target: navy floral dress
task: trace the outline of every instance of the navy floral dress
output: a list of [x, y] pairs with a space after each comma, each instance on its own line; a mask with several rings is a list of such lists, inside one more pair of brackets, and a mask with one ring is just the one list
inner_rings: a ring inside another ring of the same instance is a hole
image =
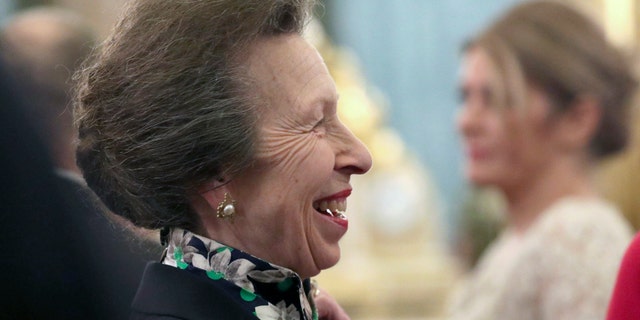
[[310, 292], [311, 288], [309, 279], [303, 280], [292, 270], [272, 264], [241, 251], [182, 229], [172, 229], [166, 255], [162, 264], [176, 267], [209, 279], [232, 294], [235, 299], [253, 313], [260, 320], [292, 319], [317, 320], [318, 316]]

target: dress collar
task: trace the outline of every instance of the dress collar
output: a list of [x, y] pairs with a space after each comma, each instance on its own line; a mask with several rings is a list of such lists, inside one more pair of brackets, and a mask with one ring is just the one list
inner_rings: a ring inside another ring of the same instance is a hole
[[292, 270], [272, 264], [249, 254], [185, 230], [176, 228], [172, 230], [166, 255], [162, 263], [207, 277], [231, 292], [238, 292], [235, 296], [239, 302], [251, 309], [259, 319], [303, 319], [308, 320], [317, 319], [317, 312], [310, 291], [309, 279], [303, 280]]

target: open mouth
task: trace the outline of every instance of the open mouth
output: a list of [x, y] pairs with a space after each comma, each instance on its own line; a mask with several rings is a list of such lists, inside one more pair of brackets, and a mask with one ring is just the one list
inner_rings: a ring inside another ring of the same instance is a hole
[[335, 200], [322, 200], [314, 202], [313, 205], [314, 209], [321, 214], [334, 218], [345, 220], [348, 218], [345, 214], [347, 206], [346, 203], [346, 198], [342, 198]]

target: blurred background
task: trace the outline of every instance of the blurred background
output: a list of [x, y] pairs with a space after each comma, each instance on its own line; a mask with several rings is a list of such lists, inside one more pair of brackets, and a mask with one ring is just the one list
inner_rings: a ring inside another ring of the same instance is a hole
[[[490, 190], [477, 190], [466, 185], [462, 175], [462, 153], [453, 120], [458, 109], [457, 84], [460, 49], [466, 39], [517, 0], [487, 0], [482, 2], [467, 0], [324, 0], [308, 30], [308, 37], [321, 51], [337, 83], [341, 98], [341, 117], [368, 146], [374, 156], [374, 168], [371, 173], [354, 181], [354, 193], [349, 202], [350, 230], [343, 242], [343, 257], [339, 264], [318, 277], [319, 283], [336, 297], [354, 319], [438, 319], [449, 292], [457, 280], [474, 262], [500, 226], [501, 200]], [[628, 152], [603, 163], [598, 176], [602, 191], [620, 207], [637, 230], [640, 224], [640, 126], [634, 125], [634, 139]], [[637, 48], [640, 43], [640, 0], [564, 0], [586, 12], [602, 24], [611, 40], [632, 56], [637, 56]], [[106, 36], [124, 4], [124, 0], [0, 0], [0, 23], [16, 12], [36, 5], [56, 5], [68, 8], [84, 16], [101, 39]], [[637, 125], [640, 119], [635, 111], [633, 121]]]

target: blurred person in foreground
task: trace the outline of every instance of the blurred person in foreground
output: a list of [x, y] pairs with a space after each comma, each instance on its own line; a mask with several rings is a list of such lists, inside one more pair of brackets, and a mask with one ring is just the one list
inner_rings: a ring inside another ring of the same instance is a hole
[[[640, 232], [637, 232], [626, 250], [620, 266], [608, 310], [607, 316], [606, 320], [629, 320], [640, 319]], [[635, 169], [632, 167], [637, 167], [640, 163], [629, 163], [632, 161], [638, 161], [637, 157], [629, 157], [628, 162], [622, 165], [622, 169]], [[633, 177], [633, 172], [627, 172], [627, 176]]]
[[507, 226], [485, 252], [460, 291], [452, 299], [450, 319], [603, 319], [619, 263], [631, 235], [631, 229], [616, 208], [600, 197], [591, 178], [592, 168], [598, 161], [623, 149], [627, 142], [627, 122], [628, 106], [637, 84], [624, 57], [605, 38], [603, 31], [593, 22], [572, 8], [553, 1], [531, 1], [518, 4], [470, 41], [464, 52], [461, 86], [462, 106], [457, 121], [467, 156], [465, 168], [467, 177], [472, 184], [495, 187], [505, 196], [507, 208]]
[[41, 141], [45, 142], [54, 165], [52, 187], [61, 197], [66, 207], [67, 223], [80, 230], [73, 234], [84, 251], [92, 253], [84, 257], [85, 267], [72, 271], [86, 283], [104, 306], [104, 310], [90, 316], [94, 319], [123, 319], [128, 317], [131, 303], [147, 261], [158, 259], [162, 251], [159, 246], [139, 239], [100, 207], [94, 194], [86, 187], [75, 163], [75, 134], [72, 115], [72, 74], [89, 53], [94, 43], [94, 39], [89, 27], [80, 17], [66, 9], [54, 7], [37, 7], [17, 13], [9, 19], [0, 32], [0, 55], [24, 92], [24, 104], [22, 112], [28, 117]]
[[640, 233], [637, 233], [626, 251], [622, 260], [609, 306], [606, 319], [609, 320], [631, 320], [640, 319]]
[[9, 69], [25, 88], [27, 104], [24, 111], [32, 120], [42, 140], [46, 142], [59, 175], [77, 180], [81, 180], [75, 161], [75, 149], [74, 140], [76, 136], [73, 124], [71, 104], [72, 88], [71, 78], [74, 71], [88, 55], [94, 43], [94, 37], [89, 28], [79, 16], [68, 10], [56, 7], [36, 7], [14, 14], [2, 27], [0, 34], [0, 45], [2, 49], [2, 56]]
[[340, 257], [338, 242], [347, 230], [346, 203], [351, 192], [350, 175], [366, 173], [372, 165], [368, 149], [337, 119], [337, 89], [320, 55], [301, 35], [314, 2], [302, 0], [275, 0], [165, 1], [139, 0], [130, 2], [112, 34], [96, 52], [95, 60], [78, 75], [77, 122], [79, 129], [78, 163], [88, 184], [111, 210], [143, 228], [159, 229], [167, 248], [162, 262], [148, 264], [132, 307], [134, 319], [309, 319], [338, 317], [320, 305], [316, 306], [310, 278], [337, 263]]
[[75, 218], [85, 213], [76, 211], [77, 207], [68, 206], [58, 188], [51, 160], [46, 147], [25, 112], [26, 106], [19, 80], [6, 71], [4, 64], [0, 58], [0, 249], [3, 253], [0, 257], [1, 272], [0, 279], [5, 292], [0, 300], [0, 319], [112, 319], [109, 306], [103, 303], [102, 292], [95, 290], [96, 285], [84, 276], [93, 268], [89, 261], [92, 253], [85, 245], [82, 229]]

